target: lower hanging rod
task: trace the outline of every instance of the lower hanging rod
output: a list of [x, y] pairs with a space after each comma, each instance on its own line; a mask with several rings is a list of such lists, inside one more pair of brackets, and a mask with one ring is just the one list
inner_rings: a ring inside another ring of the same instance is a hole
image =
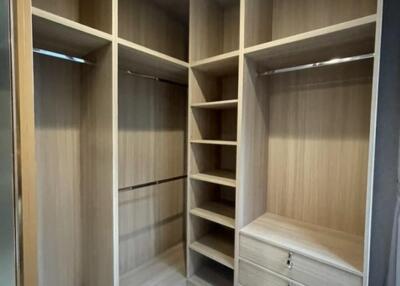
[[277, 74], [295, 71], [307, 69], [315, 68], [332, 65], [357, 61], [373, 58], [374, 57], [374, 53], [368, 53], [370, 54], [366, 54], [348, 57], [342, 58], [336, 58], [326, 61], [319, 62], [307, 64], [296, 66], [271, 70], [259, 73], [258, 75], [260, 76], [264, 76]]
[[146, 183], [136, 185], [122, 188], [119, 188], [119, 192], [131, 191], [134, 190], [150, 186], [155, 185], [163, 184], [164, 183], [182, 179], [187, 178], [187, 175], [182, 175], [184, 176], [179, 176], [166, 179], [158, 180]]

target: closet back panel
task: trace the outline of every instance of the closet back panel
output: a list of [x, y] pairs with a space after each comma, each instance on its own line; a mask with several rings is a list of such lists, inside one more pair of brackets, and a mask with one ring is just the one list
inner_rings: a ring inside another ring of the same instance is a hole
[[50, 0], [52, 1], [44, 0], [32, 0], [32, 6], [55, 14], [69, 19], [74, 21], [94, 28], [108, 33], [112, 33], [112, 0]]
[[185, 179], [178, 180], [134, 190], [130, 191], [121, 192], [119, 198], [119, 220], [120, 242], [120, 269], [121, 279], [129, 276], [130, 272], [149, 261], [154, 257], [162, 253], [183, 241], [184, 220], [183, 212]]
[[301, 33], [352, 20], [361, 17], [370, 15], [376, 13], [376, 0], [338, 0], [334, 1], [328, 0], [301, 0], [297, 1], [289, 0], [246, 0], [245, 46], [250, 46], [267, 42]]
[[367, 177], [370, 111], [372, 84], [372, 61], [359, 62], [272, 76], [267, 79], [267, 87], [264, 94], [269, 97], [268, 119], [269, 123], [268, 150], [268, 158], [267, 211], [283, 216], [363, 236], [364, 228], [365, 201]]
[[[154, 1], [132, 0], [119, 0], [119, 37], [182, 60], [187, 62], [188, 56], [188, 29], [187, 25], [188, 21], [188, 6], [185, 5], [185, 1], [180, 1], [180, 7], [181, 13], [173, 13], [175, 8], [167, 9]], [[186, 15], [183, 13], [186, 9]]]
[[181, 176], [186, 174], [186, 160], [185, 151], [187, 111], [187, 89], [182, 87], [120, 73], [119, 80], [119, 184], [120, 188]]
[[42, 56], [35, 56], [35, 107], [36, 145], [38, 172], [37, 187], [38, 191], [39, 259], [39, 285], [111, 285], [113, 281], [113, 234], [108, 230], [113, 229], [112, 210], [113, 206], [112, 163], [112, 112], [111, 81], [106, 77], [111, 67], [111, 47], [108, 46], [88, 56], [91, 60], [96, 62], [96, 67], [88, 67]]

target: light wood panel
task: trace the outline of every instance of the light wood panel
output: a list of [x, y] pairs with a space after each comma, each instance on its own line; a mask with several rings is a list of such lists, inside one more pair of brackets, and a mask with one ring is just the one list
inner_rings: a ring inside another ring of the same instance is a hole
[[224, 286], [233, 285], [233, 277], [232, 270], [220, 264], [206, 259], [201, 259], [201, 265], [192, 276], [188, 280], [188, 285], [195, 286], [214, 286], [212, 285]]
[[267, 207], [269, 211], [277, 214], [347, 232], [362, 235], [364, 230], [365, 200], [368, 155], [372, 65], [370, 60], [351, 64], [344, 64], [323, 69], [303, 71], [296, 73], [289, 73], [271, 77], [268, 82], [268, 88], [263, 93], [265, 97], [269, 95], [270, 107], [265, 112], [269, 117], [268, 162]]
[[81, 201], [80, 132], [81, 89], [80, 82], [80, 66], [72, 63], [67, 63], [41, 56], [35, 56], [35, 114], [38, 181], [38, 212], [39, 272], [39, 285], [64, 285], [79, 284], [83, 282], [82, 263], [84, 247], [81, 238], [83, 234], [81, 230], [82, 220], [84, 206]]
[[90, 55], [97, 67], [85, 67], [75, 64], [38, 55], [35, 62], [36, 143], [38, 168], [39, 210], [39, 263], [40, 267], [39, 280], [40, 285], [69, 285], [73, 284], [100, 285], [111, 285], [114, 279], [113, 230], [112, 125], [112, 88], [111, 77], [106, 78], [111, 68], [111, 45]]
[[194, 174], [190, 176], [190, 178], [202, 181], [207, 182], [218, 184], [231, 187], [235, 187], [236, 185], [235, 180], [235, 176], [233, 172], [226, 171], [222, 170], [210, 170], [210, 171]]
[[72, 21], [40, 9], [33, 7], [32, 10], [34, 48], [46, 49], [57, 52], [63, 52], [73, 56], [85, 56], [91, 52], [106, 45], [112, 41], [112, 35]]
[[114, 266], [114, 230], [114, 195], [116, 183], [113, 176], [114, 156], [118, 155], [113, 153], [115, 121], [113, 91], [114, 91], [111, 73], [113, 60], [112, 46], [108, 46], [88, 55], [88, 59], [96, 63], [96, 67], [82, 66], [83, 77], [81, 79], [83, 97], [81, 108], [81, 184], [82, 191], [81, 196], [81, 201], [84, 207], [82, 211], [85, 234], [83, 238], [83, 246], [86, 253], [83, 260], [84, 283], [88, 285], [112, 285], [115, 279]]
[[32, 43], [31, 0], [13, 1], [13, 15], [14, 19], [12, 35], [13, 35], [13, 67], [15, 106], [15, 135], [14, 133], [15, 150], [19, 150], [15, 154], [15, 181], [16, 195], [20, 200], [19, 208], [20, 214], [17, 218], [20, 220], [18, 232], [20, 236], [20, 247], [18, 247], [20, 263], [18, 276], [25, 281], [30, 281], [30, 285], [34, 286], [38, 285], [39, 268], [38, 257], [38, 213], [37, 198], [38, 194], [37, 183], [37, 172], [35, 130], [34, 91], [33, 64]]
[[186, 112], [185, 108], [187, 101], [184, 88], [151, 80], [120, 73], [119, 80], [119, 184], [121, 188], [179, 176], [186, 174], [184, 145], [186, 138]]
[[95, 1], [89, 0], [54, 0], [50, 1], [42, 0], [33, 0], [32, 5], [37, 8], [50, 12], [71, 20], [103, 31], [108, 33], [112, 33], [112, 12], [113, 10], [112, 1], [108, 0]]
[[327, 0], [321, 1], [294, 1], [286, 0], [282, 1], [262, 0], [246, 0], [245, 25], [245, 45], [246, 47], [282, 38], [351, 20], [376, 13], [376, 1], [372, 0], [354, 1], [339, 0], [341, 1], [331, 1]]
[[119, 27], [119, 36], [122, 38], [182, 60], [187, 62], [188, 40], [187, 13], [183, 19], [178, 19], [169, 13], [169, 11], [153, 1], [129, 0], [119, 0], [119, 15], [118, 19]]
[[119, 207], [120, 251], [120, 274], [131, 281], [135, 275], [142, 275], [137, 270], [147, 263], [172, 247], [182, 242], [183, 238], [184, 223], [183, 216], [183, 204], [185, 183], [185, 179], [178, 180], [138, 189], [120, 192]]
[[226, 1], [200, 0], [190, 0], [190, 48], [190, 62], [201, 60], [210, 57], [236, 50], [239, 48], [239, 1], [234, 0]]

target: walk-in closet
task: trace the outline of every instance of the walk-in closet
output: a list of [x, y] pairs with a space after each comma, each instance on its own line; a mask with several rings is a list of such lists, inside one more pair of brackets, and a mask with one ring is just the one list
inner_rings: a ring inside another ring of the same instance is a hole
[[103, 0], [99, 1], [43, 0], [23, 0], [16, 5], [17, 53], [19, 100], [19, 120], [25, 140], [21, 141], [21, 179], [22, 203], [30, 213], [31, 223], [21, 225], [26, 236], [22, 245], [29, 258], [22, 263], [31, 286], [135, 286], [224, 285], [368, 286], [371, 201], [373, 188], [378, 71], [377, 64], [380, 54], [381, 0], [297, 0]]

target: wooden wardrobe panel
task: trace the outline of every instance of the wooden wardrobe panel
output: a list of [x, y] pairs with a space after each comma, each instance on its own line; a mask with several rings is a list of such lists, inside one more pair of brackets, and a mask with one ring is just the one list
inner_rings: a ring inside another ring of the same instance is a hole
[[154, 132], [155, 122], [155, 85], [153, 81], [120, 73], [119, 78], [119, 110], [118, 114], [119, 128], [119, 188], [140, 184], [147, 183], [155, 180], [155, 170], [154, 166], [155, 156], [155, 139], [156, 133]]
[[119, 184], [121, 188], [184, 175], [186, 171], [185, 163], [186, 117], [186, 107], [187, 102], [186, 89], [177, 86], [132, 76], [121, 73], [119, 77]]
[[376, 0], [335, 0], [337, 1], [325, 0], [273, 0], [272, 31], [272, 40], [285, 37], [339, 23], [376, 13]]
[[80, 0], [50, 0], [52, 1], [44, 0], [32, 0], [32, 6], [64, 17], [74, 21], [79, 22], [79, 18], [80, 12], [79, 6]]
[[129, 191], [120, 192], [119, 207], [120, 254], [120, 275], [126, 275], [154, 257], [162, 253], [171, 247], [182, 242], [183, 236], [183, 204], [185, 183], [184, 179], [174, 181]]
[[144, 46], [179, 59], [186, 61], [188, 57], [188, 31], [186, 19], [180, 19], [172, 14], [167, 10], [152, 1], [134, 0], [119, 0], [119, 37]]
[[156, 179], [166, 179], [181, 176], [186, 174], [186, 153], [185, 149], [187, 140], [186, 136], [187, 124], [187, 89], [183, 87], [166, 84], [157, 84], [155, 107], [156, 110], [155, 115], [155, 159], [154, 164]]
[[370, 61], [361, 62], [273, 76], [268, 81], [268, 88], [264, 94], [269, 97], [270, 103], [269, 112], [268, 165], [267, 210], [276, 214], [362, 236], [364, 229], [365, 199], [367, 176], [368, 156], [372, 66]]
[[81, 108], [81, 196], [84, 233], [83, 238], [85, 253], [83, 260], [84, 279], [82, 284], [90, 286], [104, 286], [113, 285], [114, 281], [114, 259], [114, 192], [113, 171], [113, 157], [118, 154], [113, 154], [114, 113], [113, 108], [113, 86], [111, 73], [112, 69], [112, 45], [107, 45], [86, 57], [97, 64], [93, 67], [87, 65], [82, 67], [82, 91], [83, 95]]
[[81, 106], [80, 69], [79, 65], [37, 55], [34, 62], [35, 74], [35, 116], [36, 138], [37, 179], [38, 201], [38, 239], [39, 255], [38, 259], [39, 275], [39, 285], [58, 285], [63, 286], [78, 285], [82, 283], [83, 268], [82, 221], [81, 182], [80, 151], [80, 112]]

